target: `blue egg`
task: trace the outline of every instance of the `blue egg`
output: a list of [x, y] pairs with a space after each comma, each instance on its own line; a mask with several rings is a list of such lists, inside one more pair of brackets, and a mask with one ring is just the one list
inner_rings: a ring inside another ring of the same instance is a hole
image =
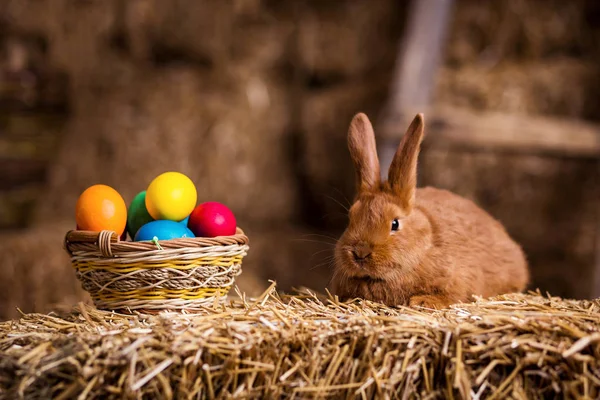
[[185, 218], [185, 219], [181, 221], [179, 222], [187, 227], [189, 219], [189, 216]]
[[192, 231], [183, 224], [175, 221], [165, 220], [155, 220], [144, 225], [139, 229], [135, 235], [134, 241], [152, 241], [155, 237], [159, 240], [166, 240], [182, 238], [191, 238], [195, 237]]

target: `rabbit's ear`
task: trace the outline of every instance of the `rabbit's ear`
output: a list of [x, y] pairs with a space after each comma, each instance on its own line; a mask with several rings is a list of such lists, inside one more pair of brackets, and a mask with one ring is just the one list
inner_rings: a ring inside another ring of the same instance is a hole
[[396, 152], [388, 172], [388, 180], [393, 193], [399, 198], [402, 207], [407, 210], [411, 210], [414, 203], [417, 181], [417, 163], [424, 132], [424, 121], [423, 114], [418, 113], [408, 128]]
[[357, 185], [358, 192], [374, 190], [380, 183], [380, 169], [379, 160], [377, 154], [375, 138], [373, 128], [367, 116], [363, 113], [359, 113], [354, 116], [351, 122], [348, 133], [348, 145], [351, 156], [355, 166]]

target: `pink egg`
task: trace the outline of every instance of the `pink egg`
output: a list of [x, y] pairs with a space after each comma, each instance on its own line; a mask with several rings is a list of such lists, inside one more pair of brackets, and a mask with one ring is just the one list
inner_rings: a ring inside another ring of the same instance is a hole
[[196, 207], [189, 216], [188, 227], [197, 237], [213, 237], [234, 235], [236, 232], [236, 220], [234, 214], [229, 208], [222, 204], [217, 202], [205, 202]]

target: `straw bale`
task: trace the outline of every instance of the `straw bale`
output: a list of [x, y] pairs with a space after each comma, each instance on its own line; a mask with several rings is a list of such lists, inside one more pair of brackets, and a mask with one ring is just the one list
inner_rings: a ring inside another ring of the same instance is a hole
[[24, 314], [20, 319], [0, 323], [0, 390], [8, 398], [170, 398], [374, 398], [532, 398], [598, 398], [600, 394], [600, 301], [574, 301], [534, 293], [505, 295], [458, 305], [439, 311], [400, 307], [392, 308], [365, 301], [343, 303], [305, 291], [293, 296], [278, 295], [273, 284], [264, 294], [254, 300], [241, 295], [226, 306], [210, 307], [196, 315], [169, 314], [128, 316], [98, 311], [84, 304], [65, 315]]
[[0, 10], [0, 16], [6, 23], [5, 28], [7, 32], [25, 32], [39, 36], [46, 45], [49, 64], [67, 74], [69, 82], [69, 97], [73, 96], [82, 85], [89, 85], [100, 76], [105, 73], [113, 75], [113, 79], [119, 79], [122, 75], [113, 69], [115, 56], [110, 54], [110, 37], [116, 21], [115, 15], [116, 1], [90, 2], [80, 2], [75, 6], [69, 2], [43, 1], [14, 1], [10, 0], [5, 2]]
[[569, 55], [582, 58], [598, 56], [597, 38], [600, 33], [596, 21], [600, 7], [596, 0], [576, 0], [567, 2], [560, 0], [509, 0], [498, 2], [480, 2], [476, 0], [458, 0], [456, 4], [451, 22], [450, 33], [447, 50], [448, 65], [458, 66], [482, 64], [492, 65], [500, 60], [525, 61], [544, 59], [548, 60], [558, 55]]
[[73, 229], [72, 225], [67, 223], [60, 224], [42, 224], [26, 231], [15, 233], [4, 233], [0, 235], [0, 251], [2, 255], [2, 266], [0, 270], [0, 319], [4, 319], [18, 315], [17, 309], [21, 308], [24, 312], [49, 312], [60, 304], [72, 305], [87, 298], [70, 265], [67, 254], [62, 249], [62, 239], [67, 230]]
[[288, 45], [288, 40], [293, 28], [288, 16], [282, 13], [275, 5], [262, 0], [246, 0], [238, 1], [234, 4], [217, 0], [198, 2], [181, 1], [169, 2], [154, 0], [145, 2], [143, 6], [132, 4], [126, 4], [126, 31], [130, 40], [139, 37], [147, 51], [158, 62], [178, 57], [187, 62], [214, 68], [227, 68], [232, 62], [239, 63], [243, 68], [252, 70], [270, 68], [284, 62]]
[[[162, 53], [174, 53], [185, 54], [189, 61], [208, 64], [221, 63], [228, 58], [233, 32], [232, 28], [235, 20], [235, 12], [229, 3], [216, 0], [201, 2], [178, 1], [170, 2], [146, 1], [144, 7], [146, 12], [141, 12], [139, 5], [124, 5], [130, 12], [131, 17], [135, 17], [135, 14], [142, 14], [140, 24], [134, 25], [130, 28], [132, 33], [139, 35], [145, 34], [152, 41], [150, 50], [159, 53], [155, 55], [160, 57]], [[134, 8], [138, 10], [130, 10]]]
[[574, 118], [588, 118], [596, 119], [597, 95], [597, 88], [600, 83], [595, 62], [578, 60], [564, 57], [550, 61], [514, 62], [504, 62], [491, 67], [473, 64], [459, 68], [443, 67], [438, 75], [437, 94], [436, 102], [443, 104], [452, 104], [471, 108], [477, 110], [491, 110], [521, 114], [541, 114]]
[[297, 14], [295, 15], [298, 26], [298, 67], [304, 70], [321, 81], [340, 81], [382, 71], [390, 68], [395, 62], [397, 48], [394, 44], [401, 37], [407, 3], [382, 0], [374, 0], [367, 2], [356, 0], [333, 3], [318, 1], [307, 2], [295, 7]]
[[496, 2], [480, 2], [476, 0], [459, 0], [455, 6], [446, 49], [446, 60], [440, 71], [436, 92], [436, 101], [482, 109], [531, 114], [546, 114], [576, 118], [597, 119], [598, 90], [597, 61], [600, 54], [598, 20], [600, 13], [600, 3], [594, 0], [561, 1], [511, 0]]
[[[47, 49], [47, 62], [68, 76], [71, 109], [68, 126], [61, 133], [63, 148], [54, 155], [47, 189], [39, 198], [35, 224], [69, 221], [77, 194], [91, 183], [103, 182], [116, 186], [129, 201], [154, 175], [168, 168], [185, 171], [199, 183], [200, 192], [231, 205], [259, 250], [249, 253], [248, 268], [255, 264], [260, 278], [274, 277], [287, 288], [297, 280], [320, 288], [325, 282], [326, 260], [315, 260], [310, 245], [280, 245], [282, 238], [300, 239], [304, 231], [295, 232], [299, 220], [313, 231], [322, 227], [327, 236], [337, 236], [345, 221], [344, 209], [353, 193], [353, 177], [345, 143], [348, 120], [355, 111], [365, 111], [375, 119], [387, 92], [406, 2], [385, 1], [307, 2], [280, 2], [253, 0], [217, 1], [112, 0], [95, 2], [12, 0], [3, 2], [0, 13], [6, 35], [22, 32], [40, 39]], [[517, 1], [487, 2], [457, 0], [447, 59], [441, 73], [437, 95], [446, 102], [477, 108], [574, 116], [597, 116], [597, 78], [594, 72], [597, 54], [597, 1]], [[590, 246], [591, 201], [598, 187], [587, 173], [587, 160], [560, 173], [547, 161], [523, 160], [523, 177], [541, 179], [530, 187], [515, 178], [511, 157], [472, 156], [458, 151], [446, 159], [431, 157], [420, 184], [439, 184], [475, 198], [504, 221], [532, 255], [537, 283], [559, 295], [581, 294], [593, 253]], [[13, 252], [9, 263], [22, 272], [15, 283], [2, 283], [11, 312], [17, 304], [36, 311], [28, 293], [36, 276], [64, 276], [36, 293], [46, 293], [51, 297], [70, 292], [72, 274], [63, 275], [64, 263], [51, 261], [61, 250], [59, 245], [39, 246], [34, 233], [19, 236], [21, 262]], [[584, 190], [574, 187], [578, 178], [587, 183]], [[37, 296], [35, 308], [47, 301]], [[17, 279], [8, 265], [8, 279]], [[7, 214], [16, 215], [12, 202]], [[575, 190], [575, 195], [564, 196], [567, 190]], [[305, 267], [304, 261], [312, 258], [312, 265]], [[56, 231], [56, 241], [65, 233]]]

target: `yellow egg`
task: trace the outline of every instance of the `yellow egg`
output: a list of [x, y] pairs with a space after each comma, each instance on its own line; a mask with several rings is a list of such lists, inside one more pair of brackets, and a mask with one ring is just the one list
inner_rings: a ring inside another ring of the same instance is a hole
[[180, 172], [167, 172], [160, 175], [153, 180], [147, 188], [145, 201], [146, 207], [150, 215], [156, 220], [165, 220], [180, 221], [186, 218], [193, 210], [196, 205], [197, 197], [197, 192], [192, 180]]

